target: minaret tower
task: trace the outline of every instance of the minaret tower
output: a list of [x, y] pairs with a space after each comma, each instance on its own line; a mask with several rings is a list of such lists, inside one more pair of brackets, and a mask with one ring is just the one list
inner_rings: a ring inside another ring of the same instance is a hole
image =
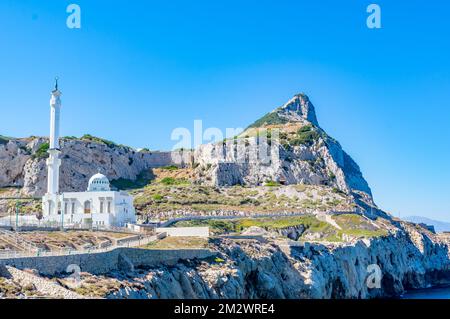
[[50, 125], [49, 148], [48, 152], [49, 156], [46, 162], [48, 170], [48, 176], [47, 191], [45, 198], [44, 207], [46, 208], [44, 211], [44, 215], [53, 214], [57, 214], [59, 198], [59, 171], [61, 163], [61, 159], [59, 157], [61, 152], [59, 148], [59, 135], [60, 121], [61, 99], [60, 100], [61, 93], [58, 88], [58, 77], [55, 80], [55, 89], [51, 92], [50, 107]]

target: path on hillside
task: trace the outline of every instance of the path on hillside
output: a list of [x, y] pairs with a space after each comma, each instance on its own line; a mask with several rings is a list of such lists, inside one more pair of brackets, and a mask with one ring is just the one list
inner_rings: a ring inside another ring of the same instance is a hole
[[293, 217], [297, 217], [309, 215], [315, 215], [318, 219], [328, 223], [339, 229], [341, 229], [339, 225], [331, 218], [332, 215], [339, 214], [344, 214], [351, 213], [355, 214], [355, 212], [314, 212], [312, 213], [298, 212], [296, 213], [281, 213], [263, 214], [241, 215], [212, 215], [204, 216], [194, 215], [176, 218], [170, 219], [161, 224], [159, 227], [168, 227], [177, 222], [184, 221], [194, 220], [198, 220], [231, 219], [239, 219], [250, 218], [254, 219], [259, 218], [274, 218]]

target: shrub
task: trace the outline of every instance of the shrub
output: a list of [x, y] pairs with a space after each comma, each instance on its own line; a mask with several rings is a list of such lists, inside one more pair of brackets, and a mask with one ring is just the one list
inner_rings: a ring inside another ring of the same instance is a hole
[[164, 197], [162, 195], [158, 194], [154, 194], [152, 197], [153, 200], [157, 201], [161, 201]]
[[265, 186], [273, 187], [278, 186], [280, 186], [280, 183], [276, 182], [277, 181], [268, 180], [267, 182], [266, 180]]
[[34, 155], [33, 154], [33, 158], [42, 159], [42, 158], [46, 158], [48, 157], [49, 143], [42, 143], [36, 151]]
[[291, 145], [297, 146], [300, 145], [304, 145], [311, 146], [314, 142], [320, 138], [320, 134], [314, 129], [312, 125], [307, 125], [302, 127], [298, 130], [295, 138], [291, 140]]
[[114, 180], [111, 181], [111, 185], [116, 188], [120, 190], [124, 190], [135, 189], [141, 188], [147, 185], [151, 181], [152, 177], [152, 176], [149, 175], [147, 171], [143, 171], [135, 178], [137, 179], [133, 180], [121, 178]]
[[186, 184], [189, 182], [185, 179], [179, 179], [170, 177], [166, 177], [161, 180], [160, 183], [164, 185], [177, 185]]
[[93, 136], [89, 134], [86, 134], [81, 137], [81, 140], [84, 140], [93, 142], [106, 145], [111, 148], [115, 146], [117, 146], [117, 144], [111, 141], [97, 137]]
[[161, 167], [161, 169], [172, 171], [177, 170], [180, 168], [175, 165], [170, 165], [168, 166]]

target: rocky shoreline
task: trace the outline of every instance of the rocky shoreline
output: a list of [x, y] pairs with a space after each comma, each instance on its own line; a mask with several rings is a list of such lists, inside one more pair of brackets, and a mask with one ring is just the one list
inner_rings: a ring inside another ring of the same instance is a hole
[[[286, 298], [290, 299], [307, 298], [327, 299], [332, 298], [381, 298], [398, 297], [406, 290], [424, 288], [431, 286], [450, 283], [449, 245], [431, 238], [429, 234], [406, 228], [386, 237], [359, 241], [353, 244], [327, 245], [310, 243], [299, 247], [290, 247], [287, 251], [272, 243], [262, 243], [258, 241], [245, 241], [237, 242], [226, 239], [216, 246], [220, 249], [222, 262], [192, 262], [181, 263], [172, 268], [144, 270], [141, 274], [125, 279], [132, 283], [141, 285], [138, 289], [127, 286], [105, 296], [109, 298], [269, 298]], [[382, 274], [379, 288], [369, 288], [367, 281], [369, 275], [368, 266], [374, 264], [380, 267]]]
[[[402, 222], [398, 228], [387, 236], [361, 240], [351, 243], [318, 243], [308, 242], [295, 245], [283, 245], [272, 240], [216, 238], [210, 240], [209, 248], [218, 251], [218, 256], [204, 259], [181, 260], [176, 264], [168, 266], [142, 266], [130, 271], [116, 271], [95, 275], [81, 272], [81, 283], [74, 288], [71, 284], [71, 278], [63, 275], [47, 279], [85, 298], [132, 299], [274, 299], [344, 299], [399, 298], [405, 291], [450, 283], [449, 242], [425, 230]], [[371, 286], [368, 282], [371, 273], [371, 266], [376, 265], [381, 271], [380, 286]]]

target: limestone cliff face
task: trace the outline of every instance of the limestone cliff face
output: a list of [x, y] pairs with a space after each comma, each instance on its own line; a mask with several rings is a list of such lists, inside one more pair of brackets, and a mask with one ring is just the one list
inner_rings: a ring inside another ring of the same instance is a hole
[[[195, 151], [195, 160], [199, 165], [197, 169], [203, 182], [219, 186], [236, 184], [259, 185], [263, 184], [267, 181], [278, 181], [289, 184], [296, 184], [327, 185], [335, 187], [345, 192], [360, 191], [371, 197], [371, 191], [358, 166], [352, 158], [345, 152], [337, 141], [327, 135], [319, 126], [316, 116], [314, 107], [307, 96], [300, 94], [281, 107], [276, 109], [251, 125], [247, 130], [234, 140], [230, 140], [222, 143], [203, 145]], [[263, 138], [261, 133], [268, 134], [267, 139]], [[276, 129], [278, 137], [274, 137]]]
[[[229, 140], [223, 143], [202, 145], [192, 154], [188, 152], [174, 156], [175, 152], [156, 153], [135, 151], [131, 148], [114, 144], [97, 138], [91, 140], [67, 138], [61, 139], [62, 160], [60, 186], [62, 191], [82, 191], [86, 187], [89, 177], [99, 170], [111, 180], [121, 178], [134, 180], [143, 170], [153, 167], [182, 163], [195, 165], [199, 183], [220, 186], [228, 186], [237, 184], [258, 185], [271, 181], [293, 184], [329, 185], [347, 193], [360, 192], [371, 201], [371, 191], [358, 166], [342, 148], [338, 142], [327, 135], [319, 126], [314, 107], [306, 95], [300, 93], [282, 106], [269, 113], [254, 123], [235, 140]], [[13, 139], [0, 143], [0, 187], [13, 186], [23, 187], [24, 194], [39, 196], [46, 191], [46, 176], [45, 151], [35, 156], [39, 149], [46, 140], [42, 138], [29, 138], [27, 139]], [[262, 131], [269, 132], [268, 139], [261, 138]]]
[[0, 187], [11, 186], [23, 186], [24, 180], [23, 169], [26, 163], [31, 157], [29, 150], [30, 146], [30, 142], [26, 140], [13, 140], [15, 141], [8, 140], [3, 142], [5, 143], [0, 143]]
[[[129, 147], [117, 145], [106, 144], [100, 141], [92, 141], [69, 138], [65, 138], [60, 141], [62, 163], [60, 173], [60, 186], [62, 191], [82, 191], [86, 189], [89, 178], [100, 170], [104, 174], [111, 180], [122, 178], [131, 180], [135, 180], [142, 171], [154, 167], [169, 165], [174, 163], [174, 158], [170, 152], [149, 152], [143, 151], [139, 152]], [[0, 187], [18, 186], [23, 187], [22, 192], [27, 195], [41, 196], [45, 193], [47, 180], [46, 154], [45, 149], [39, 153], [40, 147], [48, 140], [44, 138], [30, 138], [28, 139], [12, 139], [0, 146]]]
[[314, 106], [313, 105], [305, 94], [298, 94], [281, 107], [276, 109], [271, 113], [276, 113], [279, 117], [284, 119], [287, 121], [300, 121], [304, 120], [309, 122], [315, 125], [315, 126], [319, 126], [316, 115]]
[[[421, 288], [450, 282], [449, 245], [434, 238], [430, 233], [418, 231], [408, 225], [401, 228], [387, 237], [368, 239], [350, 244], [334, 245], [326, 245], [315, 243], [307, 243], [300, 247], [283, 248], [273, 243], [263, 243], [256, 241], [239, 242], [223, 239], [216, 245], [221, 253], [221, 261], [193, 261], [180, 263], [173, 267], [153, 268], [126, 275], [109, 274], [114, 278], [118, 278], [122, 284], [122, 288], [109, 294], [107, 298], [292, 298], [367, 298], [399, 296], [407, 289]], [[368, 265], [377, 265], [381, 270], [380, 286], [366, 284], [373, 271]]]

